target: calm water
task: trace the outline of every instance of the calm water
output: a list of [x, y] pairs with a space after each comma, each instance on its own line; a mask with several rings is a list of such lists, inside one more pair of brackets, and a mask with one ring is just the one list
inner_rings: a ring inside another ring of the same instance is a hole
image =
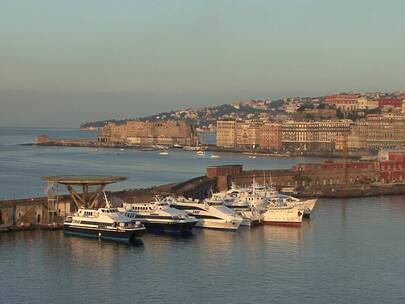
[[[141, 245], [135, 247], [74, 237], [64, 237], [61, 232], [36, 231], [0, 234], [0, 303], [269, 303], [405, 303], [405, 196], [342, 200], [321, 200], [315, 209], [312, 221], [306, 221], [301, 229], [269, 226], [241, 230], [235, 233], [209, 230], [196, 230], [192, 237], [179, 238], [151, 235], [145, 235]], [[127, 186], [144, 185], [179, 180], [202, 173], [207, 164], [220, 163], [243, 163], [248, 167], [284, 167], [301, 160], [260, 158], [252, 160], [236, 155], [214, 160], [197, 158], [191, 153], [177, 152], [164, 159], [157, 154], [137, 151], [124, 151], [118, 155], [112, 149], [93, 153], [85, 149], [47, 148], [34, 148], [14, 145], [30, 138], [36, 131], [2, 129], [0, 155], [0, 190], [9, 195], [24, 196], [28, 193], [41, 193], [44, 186], [37, 177], [46, 174], [59, 174], [65, 170], [75, 173], [121, 174], [130, 176]], [[5, 180], [11, 175], [16, 180], [21, 180], [21, 190]], [[58, 133], [77, 133], [66, 130]]]
[[204, 157], [199, 157], [193, 152], [174, 149], [167, 155], [159, 155], [159, 151], [144, 151], [129, 149], [122, 151], [118, 149], [100, 149], [96, 152], [88, 148], [50, 147], [22, 146], [21, 144], [34, 142], [37, 135], [42, 134], [47, 134], [51, 137], [63, 138], [96, 137], [95, 132], [88, 132], [75, 130], [25, 129], [14, 129], [0, 128], [0, 199], [17, 198], [44, 195], [45, 183], [40, 177], [47, 175], [80, 174], [122, 175], [128, 177], [127, 181], [111, 186], [108, 190], [142, 187], [182, 181], [204, 174], [207, 166], [222, 164], [243, 164], [245, 168], [288, 168], [299, 162], [316, 162], [318, 159], [304, 158], [277, 158], [259, 157], [255, 159], [250, 159], [245, 155], [228, 153], [224, 154], [216, 153], [222, 158], [212, 160], [209, 153]]

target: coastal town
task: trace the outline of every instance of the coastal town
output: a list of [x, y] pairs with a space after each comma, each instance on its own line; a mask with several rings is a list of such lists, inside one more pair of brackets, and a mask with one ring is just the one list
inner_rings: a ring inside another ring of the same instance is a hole
[[[95, 129], [99, 130], [97, 139], [76, 142], [67, 140], [59, 141], [43, 136], [38, 136], [37, 144], [64, 144], [68, 145], [150, 147], [157, 145], [169, 147], [178, 146], [206, 146], [206, 148], [220, 151], [270, 153], [276, 153], [325, 156], [351, 156], [364, 157], [376, 155], [382, 149], [396, 149], [405, 145], [405, 92], [393, 93], [343, 93], [313, 98], [287, 98], [275, 101], [265, 100], [256, 100], [200, 109], [192, 109], [163, 113], [145, 118], [119, 121], [106, 121], [82, 124], [82, 129]], [[203, 132], [215, 133], [215, 142], [204, 143], [199, 135]]]

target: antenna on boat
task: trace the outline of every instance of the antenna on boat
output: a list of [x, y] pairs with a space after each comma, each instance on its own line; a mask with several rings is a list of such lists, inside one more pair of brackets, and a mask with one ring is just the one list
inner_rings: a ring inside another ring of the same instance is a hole
[[111, 205], [109, 200], [108, 199], [105, 191], [103, 191], [103, 193], [106, 205], [106, 208], [111, 208]]

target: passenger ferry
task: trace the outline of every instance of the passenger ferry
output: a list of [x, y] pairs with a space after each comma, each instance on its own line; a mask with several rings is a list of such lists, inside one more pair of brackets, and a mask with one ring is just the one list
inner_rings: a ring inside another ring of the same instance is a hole
[[223, 205], [215, 204], [193, 202], [182, 198], [178, 199], [174, 199], [169, 197], [165, 199], [170, 205], [170, 206], [180, 210], [185, 211], [189, 215], [197, 218], [199, 220], [195, 227], [216, 229], [231, 230], [237, 230], [242, 222], [242, 218], [239, 216], [232, 210]]
[[193, 227], [197, 224], [198, 220], [194, 217], [189, 216], [187, 213], [171, 207], [166, 201], [158, 200], [156, 202], [148, 203], [124, 203], [122, 209], [120, 209], [125, 215], [135, 221], [139, 221], [143, 223], [148, 231], [152, 232], [175, 233], [190, 233]]
[[80, 208], [75, 215], [67, 217], [64, 223], [64, 234], [97, 238], [102, 240], [121, 241], [119, 242], [129, 243], [133, 242], [136, 238], [142, 236], [145, 231], [144, 225], [140, 222], [134, 222], [130, 219], [122, 214], [115, 208], [108, 208], [90, 209]]
[[241, 226], [245, 226], [252, 227], [261, 223], [261, 218], [260, 214], [256, 208], [252, 206], [245, 202], [238, 201], [237, 198], [233, 198], [228, 196], [223, 196], [220, 194], [214, 194], [209, 198], [204, 200], [205, 203], [212, 206], [218, 205], [223, 205], [228, 208], [235, 212], [236, 215], [242, 218]]
[[303, 216], [303, 212], [296, 207], [288, 206], [275, 205], [273, 206], [269, 206], [266, 212], [263, 213], [263, 224], [277, 225], [297, 226], [301, 226]]

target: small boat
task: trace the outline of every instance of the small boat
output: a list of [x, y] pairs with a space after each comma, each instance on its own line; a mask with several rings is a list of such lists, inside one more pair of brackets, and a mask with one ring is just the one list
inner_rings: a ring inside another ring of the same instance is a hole
[[168, 155], [169, 154], [168, 151], [162, 151], [158, 154], [163, 155]]
[[212, 159], [216, 159], [221, 157], [219, 156], [214, 154], [210, 156]]
[[199, 156], [205, 156], [205, 151], [201, 150], [200, 150], [196, 152], [196, 155]]
[[255, 155], [251, 155], [247, 157], [250, 159], [256, 159], [256, 156]]

